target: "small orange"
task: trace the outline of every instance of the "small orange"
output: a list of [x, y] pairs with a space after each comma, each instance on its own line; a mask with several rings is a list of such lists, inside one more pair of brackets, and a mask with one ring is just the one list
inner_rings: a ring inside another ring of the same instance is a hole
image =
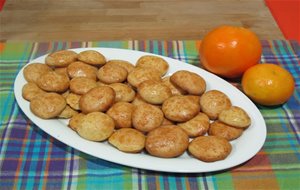
[[294, 91], [295, 85], [294, 80], [292, 76], [288, 71], [281, 67], [277, 65], [268, 63], [259, 64], [252, 67], [247, 70], [244, 74], [242, 78], [242, 88], [245, 94], [255, 102], [262, 105], [270, 106], [279, 105], [285, 103], [292, 95]]
[[211, 72], [224, 77], [229, 78], [233, 78], [240, 77], [246, 69], [260, 62], [262, 51], [262, 47], [259, 38], [250, 30], [242, 27], [228, 26], [221, 26], [214, 29], [207, 34], [203, 39], [201, 43], [199, 51], [200, 57], [201, 62], [205, 69]]

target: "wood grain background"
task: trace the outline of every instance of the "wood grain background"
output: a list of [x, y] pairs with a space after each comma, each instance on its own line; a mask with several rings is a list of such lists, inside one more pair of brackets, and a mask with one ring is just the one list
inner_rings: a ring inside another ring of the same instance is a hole
[[110, 0], [6, 0], [3, 10], [0, 13], [0, 41], [13, 40], [50, 41], [90, 41], [105, 40], [158, 39], [172, 40], [187, 39], [201, 39], [208, 31], [217, 26], [226, 24], [229, 25], [241, 26], [252, 29], [261, 39], [285, 39], [265, 3], [264, 0], [118, 0], [114, 1]]

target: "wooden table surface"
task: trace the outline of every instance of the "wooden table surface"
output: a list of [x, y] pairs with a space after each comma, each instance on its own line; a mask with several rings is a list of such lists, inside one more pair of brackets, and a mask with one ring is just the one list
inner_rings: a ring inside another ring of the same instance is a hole
[[249, 28], [257, 34], [262, 39], [284, 39], [283, 35], [277, 25], [268, 8], [263, 0], [228, 0], [224, 1], [216, 0], [117, 0], [113, 1], [109, 0], [7, 0], [0, 14], [0, 41], [14, 40], [47, 41], [93, 41], [102, 40], [159, 39], [169, 40], [192, 39], [201, 39], [208, 31], [217, 26], [226, 24]]

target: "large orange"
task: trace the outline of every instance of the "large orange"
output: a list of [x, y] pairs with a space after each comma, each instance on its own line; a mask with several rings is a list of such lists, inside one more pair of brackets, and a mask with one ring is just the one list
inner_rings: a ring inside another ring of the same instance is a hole
[[262, 51], [262, 47], [259, 38], [253, 32], [248, 29], [242, 27], [228, 26], [220, 26], [209, 32], [203, 39], [200, 46], [200, 59], [202, 64], [205, 68], [211, 72], [224, 77], [229, 78], [233, 78], [240, 77], [246, 69], [260, 62]]
[[244, 74], [242, 78], [242, 87], [245, 94], [249, 97], [255, 102], [264, 105], [270, 106], [279, 105], [285, 103], [292, 95], [294, 91], [295, 85], [294, 80], [292, 76], [288, 71], [281, 67], [277, 65], [268, 63], [259, 64], [252, 67], [247, 70]]

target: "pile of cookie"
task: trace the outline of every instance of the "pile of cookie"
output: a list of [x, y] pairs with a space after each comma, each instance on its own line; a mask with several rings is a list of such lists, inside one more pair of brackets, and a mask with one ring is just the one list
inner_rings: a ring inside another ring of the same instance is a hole
[[30, 110], [38, 117], [45, 119], [65, 118], [70, 120], [68, 126], [79, 134], [82, 138], [92, 141], [108, 141], [110, 145], [124, 152], [133, 153], [145, 152], [153, 156], [167, 158], [178, 157], [187, 151], [190, 155], [202, 161], [209, 162], [225, 159], [230, 153], [232, 149], [231, 141], [241, 136], [244, 130], [250, 126], [251, 120], [248, 114], [240, 107], [232, 105], [230, 98], [225, 94], [217, 89], [211, 90], [206, 90], [206, 80], [196, 73], [184, 70], [180, 70], [168, 76], [165, 76], [169, 68], [169, 64], [162, 58], [158, 56], [148, 55], [141, 56], [134, 65], [126, 60], [107, 60], [100, 52], [93, 50], [87, 50], [77, 53], [71, 50], [61, 50], [48, 55], [45, 59], [45, 63], [33, 63], [26, 66], [22, 72], [27, 82], [22, 89], [22, 97], [30, 102]]

